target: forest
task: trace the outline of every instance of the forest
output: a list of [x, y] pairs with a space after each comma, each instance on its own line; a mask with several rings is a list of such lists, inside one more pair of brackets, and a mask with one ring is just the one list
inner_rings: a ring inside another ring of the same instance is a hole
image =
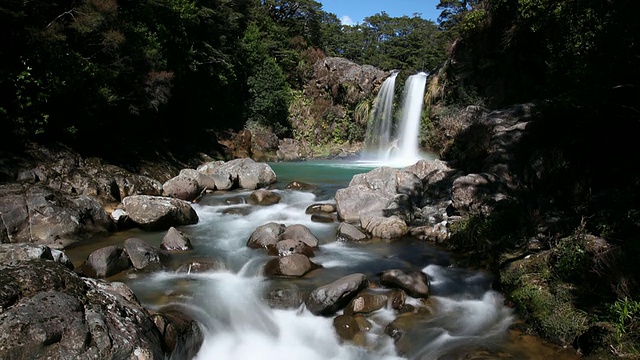
[[[4, 0], [0, 5], [0, 111], [0, 148], [15, 149], [27, 141], [64, 143], [84, 151], [101, 154], [117, 149], [197, 146], [211, 129], [242, 129], [258, 124], [284, 136], [291, 136], [290, 107], [317, 59], [331, 55], [386, 70], [431, 71], [423, 127], [435, 133], [426, 137], [425, 146], [459, 168], [476, 172], [473, 157], [450, 145], [460, 139], [482, 139], [482, 129], [472, 125], [452, 138], [444, 137], [445, 119], [462, 113], [471, 106], [491, 110], [521, 103], [535, 103], [535, 127], [514, 156], [520, 161], [523, 199], [516, 213], [507, 208], [508, 220], [475, 216], [457, 229], [466, 246], [481, 248], [497, 257], [503, 254], [505, 241], [512, 245], [514, 232], [522, 239], [536, 233], [535, 226], [545, 222], [543, 215], [557, 211], [563, 213], [562, 237], [549, 237], [548, 245], [554, 252], [543, 271], [554, 301], [511, 279], [503, 279], [504, 287], [519, 286], [511, 297], [542, 336], [561, 343], [587, 342], [607, 354], [634, 357], [640, 352], [640, 269], [637, 260], [640, 255], [640, 153], [632, 137], [640, 133], [640, 44], [636, 3], [631, 0], [439, 0], [440, 16], [437, 23], [417, 17], [391, 17], [385, 13], [372, 14], [361, 25], [347, 26], [315, 0], [96, 0], [47, 2]], [[561, 296], [576, 305], [563, 324], [535, 314], [556, 305]], [[605, 238], [613, 250], [596, 254], [587, 247], [588, 235]], [[589, 325], [577, 329], [575, 319], [586, 319]]]

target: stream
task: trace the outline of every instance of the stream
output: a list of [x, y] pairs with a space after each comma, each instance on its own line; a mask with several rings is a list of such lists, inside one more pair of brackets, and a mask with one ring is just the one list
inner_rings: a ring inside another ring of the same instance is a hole
[[[205, 339], [196, 359], [302, 359], [307, 360], [346, 359], [579, 359], [573, 351], [544, 343], [538, 339], [510, 329], [519, 321], [513, 310], [505, 306], [503, 296], [492, 289], [494, 273], [457, 267], [453, 256], [441, 247], [409, 237], [390, 241], [374, 240], [362, 243], [336, 242], [337, 223], [313, 223], [304, 210], [313, 203], [332, 202], [336, 190], [347, 186], [353, 175], [371, 170], [371, 164], [354, 162], [324, 161], [270, 164], [279, 180], [273, 187], [282, 198], [279, 204], [264, 207], [227, 203], [248, 197], [251, 191], [217, 192], [203, 197], [194, 207], [200, 219], [198, 224], [178, 228], [191, 239], [194, 250], [172, 254], [166, 270], [155, 272], [124, 272], [107, 280], [124, 282], [130, 286], [145, 308], [154, 311], [170, 304], [182, 306], [204, 326]], [[431, 283], [431, 296], [426, 300], [406, 298], [416, 311], [404, 314], [385, 308], [366, 315], [369, 330], [352, 341], [340, 341], [333, 326], [333, 317], [314, 316], [303, 307], [304, 300], [313, 289], [353, 273], [364, 273], [371, 282], [379, 282], [378, 272], [393, 268], [421, 270], [428, 275]], [[264, 251], [246, 247], [247, 239], [257, 227], [271, 221], [287, 225], [300, 224], [307, 226], [321, 243], [311, 261], [322, 266], [299, 279], [268, 279], [262, 275], [262, 268], [271, 257]], [[159, 247], [165, 232], [145, 232], [133, 229], [83, 243], [66, 251], [76, 267], [94, 250], [107, 245], [121, 245], [126, 238], [137, 237]], [[200, 260], [215, 264], [216, 270], [207, 272], [175, 271], [178, 267]], [[294, 180], [318, 186], [310, 192], [284, 190], [285, 185]], [[398, 330], [389, 335], [388, 325], [393, 322]]]

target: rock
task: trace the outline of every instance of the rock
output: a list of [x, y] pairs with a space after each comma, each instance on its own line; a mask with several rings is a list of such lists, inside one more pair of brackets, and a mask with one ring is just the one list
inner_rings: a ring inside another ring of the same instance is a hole
[[294, 254], [300, 254], [304, 255], [308, 257], [313, 257], [314, 255], [313, 249], [305, 243], [299, 240], [290, 239], [286, 239], [277, 242], [273, 248], [270, 248], [268, 254], [274, 256], [278, 256], [282, 257]]
[[363, 185], [351, 186], [345, 189], [341, 189], [337, 190], [335, 197], [338, 215], [341, 220], [346, 222], [353, 223], [359, 222], [361, 213], [367, 213], [377, 211], [382, 215], [382, 210], [386, 208], [394, 197], [390, 195], [384, 195]]
[[199, 324], [190, 316], [176, 306], [169, 306], [159, 310], [152, 318], [156, 326], [160, 331], [166, 346], [166, 350], [171, 353], [171, 358], [180, 359], [191, 359], [196, 356], [204, 340], [204, 335], [201, 330]]
[[373, 237], [385, 239], [389, 239], [401, 237], [405, 235], [409, 232], [409, 228], [405, 222], [397, 216], [385, 217], [367, 214], [361, 216], [361, 223], [363, 228]]
[[14, 265], [0, 266], [0, 289], [12, 289], [11, 292], [0, 291], [0, 334], [0, 359], [164, 359], [163, 344], [160, 333], [148, 314], [134, 298], [122, 297], [124, 285], [114, 286], [95, 279], [81, 278], [63, 266], [50, 261], [35, 260]]
[[110, 215], [112, 219], [116, 225], [117, 228], [121, 230], [129, 229], [135, 227], [135, 223], [130, 219], [127, 213], [123, 209], [117, 208]]
[[377, 293], [362, 292], [352, 299], [346, 307], [344, 311], [344, 315], [351, 315], [359, 313], [369, 313], [383, 308], [387, 304], [388, 298], [386, 295]]
[[447, 226], [447, 220], [432, 226], [422, 226], [410, 229], [411, 236], [415, 237], [422, 240], [433, 241], [431, 242], [441, 243], [447, 240], [450, 236]]
[[405, 167], [403, 170], [413, 173], [427, 185], [431, 185], [446, 178], [452, 170], [447, 164], [446, 162], [437, 159], [435, 160], [419, 160], [413, 165]]
[[411, 271], [396, 269], [392, 269], [383, 271], [380, 276], [382, 285], [386, 286], [399, 288], [405, 291], [410, 296], [418, 298], [425, 298], [429, 296], [429, 281], [427, 275], [419, 271]]
[[144, 240], [137, 238], [129, 238], [124, 241], [124, 247], [134, 268], [137, 270], [146, 270], [162, 268], [162, 261], [169, 257], [158, 249], [157, 249], [148, 244]]
[[333, 325], [338, 335], [341, 339], [348, 340], [352, 340], [360, 331], [358, 323], [354, 317], [349, 315], [339, 315], [333, 319]]
[[227, 205], [235, 205], [244, 204], [246, 203], [244, 198], [240, 196], [235, 196], [224, 199], [224, 203]]
[[[277, 178], [275, 173], [266, 163], [257, 163], [249, 158], [230, 160], [228, 163], [220, 162], [208, 163], [199, 167], [198, 170], [212, 177], [215, 181], [217, 188], [223, 190], [231, 189], [236, 185], [241, 188], [251, 190], [265, 187], [276, 182]], [[228, 188], [226, 182], [230, 183]]]
[[316, 315], [330, 315], [334, 313], [345, 306], [361, 289], [365, 288], [367, 284], [367, 280], [365, 274], [357, 273], [339, 279], [331, 283], [317, 288], [312, 291], [305, 303], [308, 310]]
[[223, 261], [218, 259], [205, 258], [207, 259], [199, 259], [190, 261], [188, 264], [184, 264], [179, 266], [176, 271], [178, 273], [187, 273], [185, 274], [210, 272], [223, 271], [227, 269]]
[[43, 186], [36, 185], [25, 188], [22, 185], [0, 185], [0, 217], [3, 229], [2, 234], [5, 242], [18, 243], [34, 243], [43, 244], [53, 248], [61, 248], [70, 244], [97, 234], [105, 234], [115, 229], [115, 226], [109, 215], [95, 199], [83, 195], [71, 197]]
[[368, 239], [366, 235], [361, 231], [354, 226], [347, 223], [343, 222], [338, 226], [337, 233], [337, 241], [355, 242], [364, 241]]
[[173, 226], [194, 224], [198, 222], [198, 217], [195, 211], [188, 202], [179, 199], [140, 195], [126, 197], [123, 201], [125, 209], [132, 221], [145, 230], [165, 230]]
[[268, 262], [265, 266], [264, 272], [266, 277], [300, 277], [319, 266], [310, 261], [307, 256], [299, 254], [293, 254], [287, 256], [279, 257]]
[[231, 207], [223, 210], [222, 213], [225, 214], [233, 215], [246, 216], [250, 214], [255, 211], [255, 209], [250, 207], [242, 206], [240, 207]]
[[277, 287], [268, 290], [264, 296], [265, 299], [271, 308], [280, 309], [298, 309], [304, 302], [303, 293], [296, 285], [289, 283], [276, 284]]
[[482, 174], [470, 174], [457, 178], [453, 183], [451, 194], [452, 206], [462, 215], [472, 212], [479, 211], [487, 216], [491, 208], [496, 202], [508, 198], [504, 193], [503, 185], [500, 180], [493, 175], [484, 173]]
[[336, 214], [314, 214], [312, 215], [311, 216], [311, 220], [312, 222], [325, 223], [331, 223], [339, 221]]
[[400, 289], [395, 289], [397, 290], [393, 290], [387, 294], [388, 300], [389, 298], [390, 307], [396, 310], [400, 309], [401, 308], [405, 305], [405, 303], [407, 296], [406, 292]]
[[305, 214], [329, 214], [334, 213], [338, 210], [335, 204], [323, 203], [319, 203], [317, 204], [313, 204], [307, 207], [305, 211]]
[[163, 238], [161, 245], [160, 244], [161, 249], [169, 251], [184, 251], [189, 250], [193, 248], [190, 239], [173, 227], [171, 226]]
[[247, 242], [246, 246], [254, 249], [263, 248], [268, 249], [275, 246], [280, 239], [280, 235], [285, 231], [285, 225], [272, 222], [259, 226], [251, 235]]
[[83, 273], [89, 276], [103, 278], [109, 277], [130, 268], [131, 264], [130, 260], [125, 251], [121, 248], [114, 245], [101, 248], [94, 251], [90, 254], [81, 269]]
[[190, 177], [183, 175], [179, 175], [163, 183], [163, 191], [162, 195], [187, 201], [191, 201], [196, 199], [200, 194], [201, 190], [196, 180]]
[[193, 169], [182, 169], [179, 175], [187, 177], [195, 180], [198, 185], [198, 190], [200, 193], [205, 190], [216, 190], [217, 188], [216, 184], [214, 179], [197, 170]]
[[310, 184], [302, 182], [296, 181], [292, 181], [285, 186], [285, 189], [291, 190], [304, 191], [309, 191], [317, 189], [317, 186]]
[[313, 234], [306, 226], [299, 224], [295, 224], [286, 227], [284, 231], [280, 235], [280, 240], [290, 239], [302, 241], [312, 248], [317, 248], [319, 243], [318, 239]]
[[247, 200], [250, 205], [257, 205], [266, 206], [276, 204], [280, 202], [281, 196], [276, 193], [275, 192], [263, 189], [259, 189], [251, 193]]
[[297, 141], [293, 139], [289, 138], [285, 138], [280, 140], [276, 154], [279, 161], [300, 161], [305, 159], [305, 152], [302, 145]]
[[0, 244], [0, 264], [14, 264], [21, 261], [27, 261], [37, 259], [51, 260], [55, 262], [59, 263], [72, 270], [75, 268], [64, 252], [57, 250], [53, 250], [44, 245], [24, 244]]

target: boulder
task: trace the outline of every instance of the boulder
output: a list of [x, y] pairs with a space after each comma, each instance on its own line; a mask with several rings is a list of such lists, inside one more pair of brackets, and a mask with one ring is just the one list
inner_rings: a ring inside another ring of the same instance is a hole
[[300, 224], [295, 224], [286, 227], [284, 231], [280, 235], [280, 240], [290, 239], [302, 241], [312, 248], [317, 248], [319, 244], [317, 237], [305, 226]]
[[418, 271], [412, 271], [396, 269], [384, 270], [380, 275], [382, 285], [395, 288], [399, 288], [405, 291], [410, 296], [418, 298], [425, 298], [429, 296], [429, 279], [425, 273]]
[[134, 268], [137, 270], [149, 270], [162, 268], [162, 263], [168, 256], [152, 246], [148, 244], [143, 240], [138, 238], [129, 238], [124, 241], [124, 247]]
[[280, 235], [285, 231], [285, 225], [272, 222], [265, 224], [260, 226], [252, 233], [247, 242], [246, 246], [254, 249], [263, 248], [268, 249], [275, 246], [280, 239]]
[[130, 268], [131, 264], [130, 260], [125, 251], [121, 248], [114, 245], [101, 248], [94, 251], [90, 254], [81, 269], [83, 273], [89, 276], [103, 278], [109, 277]]
[[325, 223], [330, 223], [337, 222], [338, 220], [337, 215], [335, 214], [313, 214], [310, 218], [312, 222]]
[[300, 254], [293, 254], [287, 256], [279, 257], [268, 262], [265, 266], [264, 272], [266, 277], [300, 277], [312, 270], [318, 268], [318, 266], [309, 260], [307, 256]]
[[304, 294], [302, 290], [290, 282], [268, 282], [273, 287], [265, 291], [264, 298], [271, 308], [280, 309], [298, 309], [304, 302]]
[[411, 228], [410, 232], [411, 236], [415, 237], [422, 240], [433, 241], [431, 242], [441, 243], [447, 240], [450, 236], [447, 226], [447, 222], [444, 221], [435, 225], [430, 225]]
[[357, 273], [346, 276], [326, 285], [317, 288], [312, 291], [305, 303], [308, 310], [316, 315], [330, 315], [334, 313], [345, 306], [361, 289], [365, 288], [367, 284], [367, 280], [365, 274]]
[[305, 211], [305, 214], [329, 214], [334, 213], [338, 210], [335, 204], [325, 203], [316, 203], [318, 204], [313, 204], [307, 207]]
[[305, 152], [302, 145], [297, 141], [293, 139], [289, 138], [285, 138], [280, 140], [276, 154], [279, 161], [300, 161], [305, 159]]
[[394, 196], [382, 194], [363, 185], [357, 185], [343, 189], [339, 189], [336, 193], [335, 197], [338, 215], [341, 220], [346, 222], [353, 223], [360, 222], [360, 213], [367, 213], [377, 211], [382, 215], [382, 210], [386, 208], [392, 200]]
[[337, 241], [356, 242], [368, 240], [367, 235], [354, 226], [348, 223], [343, 222], [338, 226], [337, 233]]
[[199, 192], [206, 190], [216, 190], [217, 187], [214, 179], [207, 175], [197, 170], [193, 169], [182, 169], [179, 175], [187, 177], [195, 180], [198, 185]]
[[179, 175], [163, 183], [163, 191], [162, 195], [165, 196], [179, 199], [189, 201], [195, 200], [199, 196], [201, 191], [199, 186], [196, 180], [190, 177], [183, 175]]
[[14, 264], [21, 261], [25, 261], [39, 259], [51, 260], [59, 263], [72, 270], [75, 268], [72, 263], [68, 258], [65, 253], [59, 250], [54, 250], [44, 245], [24, 244], [0, 244], [0, 264]]
[[453, 183], [451, 190], [451, 195], [452, 205], [460, 215], [464, 215], [470, 212], [479, 212], [488, 215], [496, 203], [500, 201], [508, 198], [506, 186], [501, 180], [492, 174], [483, 173], [481, 174], [470, 174], [457, 178]]
[[171, 251], [184, 251], [189, 250], [193, 248], [189, 238], [185, 236], [182, 232], [178, 231], [175, 227], [170, 227], [169, 229], [163, 238], [161, 245], [160, 244], [161, 249]]
[[161, 335], [149, 315], [139, 304], [130, 290], [125, 291], [126, 286], [120, 283], [112, 284], [89, 278], [82, 278], [60, 264], [44, 260], [34, 260], [13, 265], [0, 266], [0, 299], [0, 334], [0, 358], [5, 359], [161, 359], [165, 357]]
[[176, 269], [176, 273], [184, 273], [186, 274], [212, 272], [221, 271], [227, 270], [225, 264], [222, 260], [218, 259], [205, 258], [201, 259], [191, 260], [189, 263], [181, 265]]
[[391, 239], [401, 237], [405, 235], [410, 231], [405, 221], [394, 215], [395, 216], [388, 217], [378, 216], [374, 214], [366, 214], [361, 216], [361, 223], [363, 228], [373, 237], [385, 239]]
[[309, 191], [317, 189], [317, 186], [303, 182], [297, 181], [292, 181], [285, 186], [285, 189], [290, 190], [305, 191]]
[[123, 201], [124, 207], [132, 221], [145, 230], [165, 230], [173, 226], [193, 224], [198, 223], [198, 217], [195, 211], [188, 202], [179, 199], [140, 195], [126, 197]]
[[281, 196], [275, 192], [263, 189], [259, 189], [251, 193], [247, 200], [250, 205], [257, 205], [266, 206], [276, 204], [280, 202]]
[[230, 160], [229, 162], [220, 162], [208, 163], [198, 167], [198, 171], [205, 173], [214, 179], [217, 188], [223, 190], [231, 189], [236, 186], [245, 189], [252, 190], [265, 187], [276, 182], [277, 177], [274, 171], [266, 163], [258, 163], [249, 158]]
[[346, 314], [344, 315], [339, 315], [333, 319], [333, 325], [338, 335], [341, 339], [348, 340], [353, 340], [360, 331], [358, 323], [354, 317]]
[[130, 219], [128, 215], [124, 209], [117, 208], [111, 212], [110, 216], [113, 221], [116, 225], [117, 229], [122, 230], [129, 229], [135, 227], [135, 223]]
[[274, 247], [270, 248], [268, 254], [274, 256], [278, 256], [282, 257], [294, 254], [300, 254], [304, 255], [308, 257], [313, 257], [314, 255], [313, 249], [305, 243], [299, 240], [290, 239], [286, 239], [277, 242]]
[[191, 359], [196, 356], [204, 340], [204, 335], [200, 328], [199, 324], [188, 314], [177, 306], [169, 306], [159, 310], [152, 318], [156, 326], [159, 330], [165, 343], [167, 352], [171, 353], [171, 358], [178, 359]]
[[352, 299], [346, 307], [344, 311], [344, 315], [351, 315], [359, 313], [369, 313], [383, 308], [387, 304], [388, 298], [386, 295], [378, 293], [362, 292]]
[[69, 196], [41, 185], [34, 185], [26, 188], [21, 185], [0, 185], [0, 216], [4, 241], [14, 243], [33, 243], [42, 244], [55, 248], [62, 248], [70, 244], [97, 234], [105, 234], [115, 229], [115, 226], [109, 215], [95, 199], [84, 195], [78, 196]]

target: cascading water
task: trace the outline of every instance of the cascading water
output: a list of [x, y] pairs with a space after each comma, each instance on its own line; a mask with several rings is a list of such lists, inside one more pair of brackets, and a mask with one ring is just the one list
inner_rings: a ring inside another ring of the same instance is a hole
[[374, 102], [373, 108], [367, 129], [365, 139], [365, 148], [367, 152], [375, 154], [374, 157], [379, 157], [379, 154], [387, 153], [391, 143], [391, 139], [393, 118], [393, 109], [395, 82], [398, 73], [394, 73], [384, 81], [378, 94]]
[[418, 147], [418, 139], [422, 116], [423, 101], [426, 83], [427, 74], [422, 72], [408, 78], [406, 82], [402, 110], [400, 129], [398, 136], [398, 151], [393, 156], [393, 158], [407, 164], [414, 163], [420, 159]]
[[394, 89], [397, 72], [385, 80], [376, 98], [369, 125], [367, 129], [365, 144], [365, 159], [392, 166], [403, 166], [411, 164], [424, 157], [419, 150], [418, 138], [420, 129], [425, 88], [428, 74], [422, 72], [408, 78], [406, 82], [402, 100], [401, 113], [398, 129], [394, 134], [393, 129], [393, 109]]

